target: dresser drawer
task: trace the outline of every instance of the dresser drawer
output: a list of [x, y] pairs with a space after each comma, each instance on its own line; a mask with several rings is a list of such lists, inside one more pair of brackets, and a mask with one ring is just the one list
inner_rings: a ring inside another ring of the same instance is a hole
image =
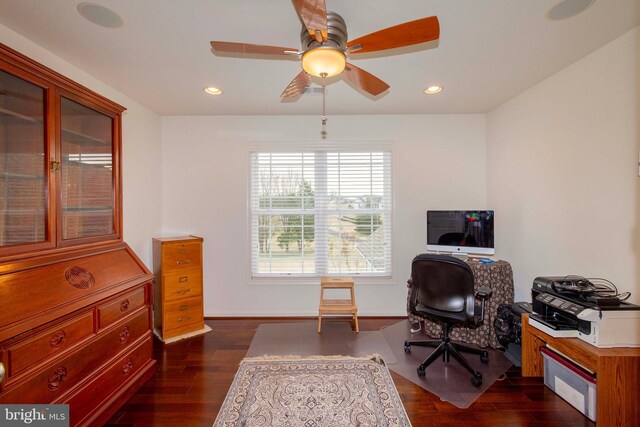
[[[118, 323], [107, 330], [100, 333], [101, 338], [95, 345], [99, 350], [113, 355], [143, 335], [146, 331], [150, 330], [149, 318], [150, 314], [150, 307], [146, 307], [125, 320]], [[105, 346], [101, 350], [99, 346]]]
[[135, 376], [138, 371], [152, 360], [152, 347], [153, 339], [150, 334], [143, 342], [108, 366], [105, 367], [102, 373], [83, 388], [83, 389], [64, 399], [64, 403], [68, 403], [70, 410], [71, 425], [77, 425], [82, 422], [88, 417], [92, 415], [92, 408], [99, 407], [103, 407], [102, 403], [113, 395], [114, 390], [118, 390], [121, 385], [131, 378]]
[[61, 396], [68, 391], [76, 384], [84, 379], [108, 360], [123, 350], [149, 331], [149, 308], [145, 308], [124, 321], [120, 322], [101, 334], [89, 344], [80, 348], [65, 357], [53, 360], [29, 378], [21, 382], [19, 386], [6, 390], [0, 399], [0, 403], [48, 403]]
[[38, 362], [72, 347], [77, 343], [94, 334], [94, 310], [83, 313], [63, 323], [48, 328], [32, 337], [17, 343], [7, 348], [8, 370], [8, 375], [9, 379], [18, 373], [34, 365]]
[[200, 322], [201, 324], [203, 321], [203, 304], [201, 298], [197, 297], [198, 298], [191, 298], [173, 302], [165, 303], [164, 308], [164, 330], [169, 330]]
[[[9, 274], [0, 274], [0, 328], [22, 321], [31, 320], [35, 317], [52, 310], [60, 316], [69, 313], [62, 308], [71, 303], [77, 308], [87, 305], [77, 302], [84, 299], [91, 300], [97, 294], [104, 292], [109, 288], [145, 274], [146, 273], [125, 249], [46, 265]], [[16, 327], [15, 335], [26, 331]], [[30, 323], [30, 329], [38, 325]], [[5, 335], [2, 340], [10, 337]]]
[[196, 268], [201, 268], [201, 242], [193, 242], [191, 243], [175, 243], [163, 245], [162, 250], [162, 259], [161, 259], [163, 271], [165, 273], [178, 270]]
[[165, 300], [169, 301], [202, 295], [202, 274], [200, 270], [189, 269], [184, 271], [175, 272], [163, 275], [164, 295]]
[[144, 286], [134, 291], [124, 295], [98, 307], [99, 329], [104, 328], [116, 320], [134, 311], [146, 303]]

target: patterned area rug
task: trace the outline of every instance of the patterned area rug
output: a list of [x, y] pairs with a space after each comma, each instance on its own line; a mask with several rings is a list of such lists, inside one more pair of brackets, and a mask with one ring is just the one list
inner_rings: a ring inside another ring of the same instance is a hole
[[297, 358], [293, 357], [281, 357], [253, 358], [243, 360], [217, 417], [213, 427], [247, 427], [264, 426], [313, 427], [336, 426], [381, 427], [385, 426], [410, 427], [410, 423], [388, 370], [378, 358], [353, 358], [338, 356], [329, 357]]

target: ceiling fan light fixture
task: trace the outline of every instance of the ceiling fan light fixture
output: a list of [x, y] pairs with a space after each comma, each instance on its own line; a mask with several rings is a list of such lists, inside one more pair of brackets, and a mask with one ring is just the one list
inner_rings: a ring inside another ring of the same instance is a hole
[[437, 85], [432, 85], [434, 86], [430, 86], [425, 89], [424, 88], [424, 93], [427, 94], [435, 94], [440, 92], [444, 89], [442, 87]]
[[338, 75], [345, 69], [346, 63], [346, 58], [343, 52], [334, 48], [326, 47], [319, 47], [305, 52], [302, 57], [302, 67], [304, 71], [313, 76], [321, 77], [325, 74], [325, 77], [330, 77]]
[[205, 93], [212, 95], [220, 95], [222, 94], [222, 90], [218, 88], [211, 86], [207, 87], [206, 87], [203, 89]]

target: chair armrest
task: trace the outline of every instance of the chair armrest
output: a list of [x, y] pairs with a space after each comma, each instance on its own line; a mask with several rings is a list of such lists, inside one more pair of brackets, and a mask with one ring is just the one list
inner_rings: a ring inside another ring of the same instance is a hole
[[481, 322], [484, 321], [485, 307], [485, 300], [491, 296], [493, 291], [491, 288], [485, 287], [484, 286], [479, 288], [478, 289], [475, 296], [481, 300], [481, 312], [479, 321]]
[[491, 288], [485, 287], [479, 287], [476, 293], [476, 297], [481, 299], [485, 299], [490, 297], [491, 296], [493, 291]]

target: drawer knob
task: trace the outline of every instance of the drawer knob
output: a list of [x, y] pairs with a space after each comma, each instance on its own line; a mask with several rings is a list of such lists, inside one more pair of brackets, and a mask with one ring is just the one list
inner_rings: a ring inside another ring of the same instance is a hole
[[50, 377], [48, 381], [48, 386], [51, 391], [55, 391], [59, 387], [61, 383], [67, 376], [67, 371], [65, 367], [61, 366], [62, 367], [58, 367]]
[[3, 363], [1, 361], [0, 364], [0, 383], [1, 385], [4, 379], [5, 373], [5, 368]]
[[184, 317], [180, 317], [177, 319], [179, 323], [180, 322], [190, 320], [191, 318], [190, 316], [186, 316], [183, 318]]
[[130, 330], [129, 326], [124, 326], [119, 335], [119, 342], [123, 344], [127, 342], [130, 336]]
[[59, 330], [51, 336], [50, 341], [50, 347], [52, 348], [56, 348], [60, 346], [64, 341], [66, 337], [66, 333], [62, 330]]
[[134, 367], [134, 364], [132, 358], [128, 358], [124, 364], [122, 366], [122, 373], [123, 375], [127, 375], [131, 372]]
[[187, 259], [189, 260], [179, 261], [181, 260], [176, 261], [176, 264], [179, 265], [190, 264], [191, 262], [191, 260]]
[[190, 291], [190, 288], [183, 288], [185, 289], [181, 289], [175, 292], [177, 294], [184, 294]]
[[179, 283], [187, 282], [188, 280], [188, 276], [183, 276], [179, 277]]
[[127, 311], [129, 307], [129, 300], [127, 299], [125, 299], [121, 302], [120, 307], [120, 311], [123, 312]]

